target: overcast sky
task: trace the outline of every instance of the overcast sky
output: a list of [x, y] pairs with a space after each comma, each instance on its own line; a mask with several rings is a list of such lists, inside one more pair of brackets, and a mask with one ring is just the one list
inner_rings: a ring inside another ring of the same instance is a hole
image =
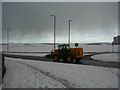
[[51, 17], [51, 13], [56, 15], [56, 41], [59, 42], [68, 42], [68, 20], [72, 18], [71, 27], [71, 42], [76, 42], [80, 43], [87, 42], [112, 42], [113, 37], [118, 35], [118, 3], [116, 2], [100, 2], [95, 3], [91, 2], [84, 2], [86, 3], [80, 2], [60, 2], [50, 2], [39, 2], [31, 3], [27, 2], [19, 3], [21, 2], [16, 3], [12, 2], [8, 3], [9, 2], [4, 2], [2, 5], [2, 10], [3, 38], [3, 42], [6, 42], [6, 37], [7, 28], [9, 28], [9, 34], [10, 42], [21, 43], [41, 43], [45, 42], [52, 43], [53, 41], [53, 17]]

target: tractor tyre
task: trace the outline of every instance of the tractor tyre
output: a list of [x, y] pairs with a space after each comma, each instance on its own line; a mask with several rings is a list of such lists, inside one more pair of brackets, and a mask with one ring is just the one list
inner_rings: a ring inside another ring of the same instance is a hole
[[59, 62], [60, 58], [59, 59], [59, 55], [54, 55], [53, 58], [54, 63], [55, 62]]

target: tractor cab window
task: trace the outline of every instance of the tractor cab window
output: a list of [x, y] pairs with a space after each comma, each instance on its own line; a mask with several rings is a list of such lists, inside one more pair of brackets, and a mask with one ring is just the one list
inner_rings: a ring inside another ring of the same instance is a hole
[[70, 48], [69, 44], [68, 46], [67, 44], [66, 49], [69, 50]]
[[58, 50], [62, 50], [63, 48], [62, 44], [61, 46], [60, 44], [58, 47]]
[[58, 50], [69, 50], [70, 48], [70, 46], [68, 45], [59, 45], [58, 48]]

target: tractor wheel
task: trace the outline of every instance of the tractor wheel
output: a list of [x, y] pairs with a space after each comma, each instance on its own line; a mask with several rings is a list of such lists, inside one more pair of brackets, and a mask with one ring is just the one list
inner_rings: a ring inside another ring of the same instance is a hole
[[54, 63], [55, 62], [59, 62], [60, 59], [58, 55], [54, 55], [53, 58]]
[[68, 63], [72, 63], [74, 59], [73, 59], [72, 55], [68, 55], [66, 58], [66, 60]]

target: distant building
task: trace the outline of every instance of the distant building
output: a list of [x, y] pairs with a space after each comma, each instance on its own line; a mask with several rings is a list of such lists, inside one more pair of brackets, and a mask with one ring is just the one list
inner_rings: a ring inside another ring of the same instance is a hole
[[113, 44], [116, 45], [120, 44], [120, 36], [118, 35], [117, 37], [113, 37]]

